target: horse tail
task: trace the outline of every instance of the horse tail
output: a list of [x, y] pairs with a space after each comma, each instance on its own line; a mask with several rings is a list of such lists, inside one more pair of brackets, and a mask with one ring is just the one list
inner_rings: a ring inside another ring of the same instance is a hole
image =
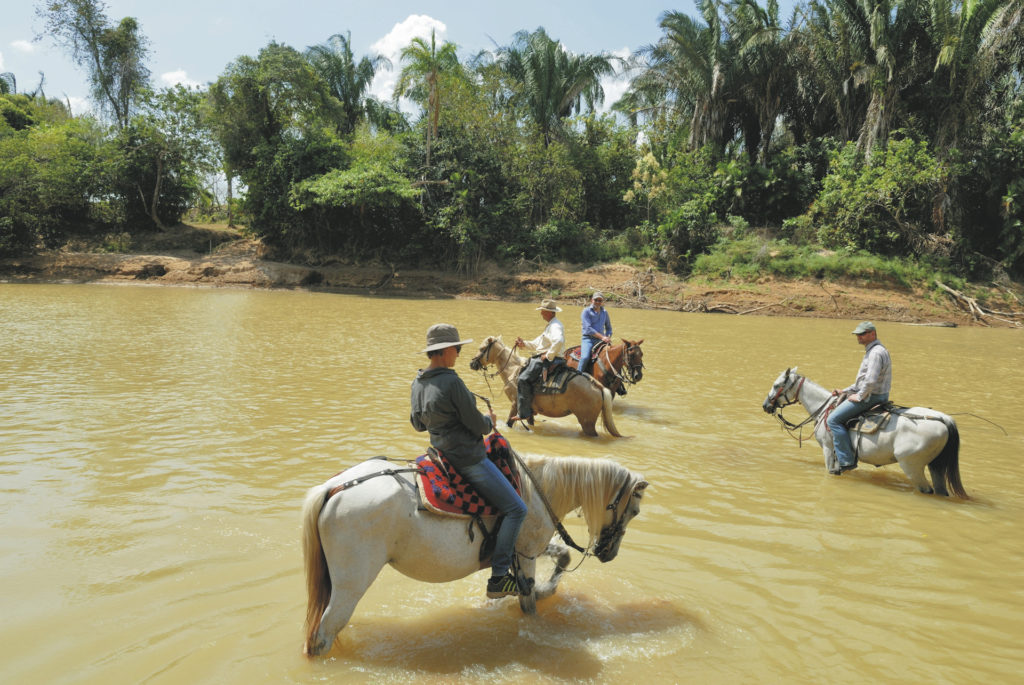
[[303, 654], [312, 655], [311, 647], [314, 643], [321, 619], [329, 601], [331, 593], [331, 581], [318, 527], [319, 516], [326, 501], [327, 485], [323, 484], [310, 489], [306, 497], [302, 512], [302, 537], [307, 596], [307, 608]]
[[942, 421], [946, 425], [948, 434], [946, 442], [941, 452], [933, 459], [933, 464], [937, 467], [937, 471], [947, 484], [949, 490], [958, 497], [967, 500], [968, 496], [962, 484], [959, 471], [959, 457], [960, 439], [958, 429], [953, 419], [948, 417], [942, 417]]
[[615, 425], [612, 411], [613, 401], [613, 397], [610, 390], [602, 386], [601, 388], [603, 402], [602, 413], [602, 417], [603, 423], [607, 431], [614, 437], [622, 437]]

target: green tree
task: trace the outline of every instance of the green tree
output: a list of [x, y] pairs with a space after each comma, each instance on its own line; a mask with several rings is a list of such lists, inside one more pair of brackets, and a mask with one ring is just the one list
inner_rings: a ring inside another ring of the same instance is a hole
[[592, 110], [605, 99], [601, 79], [614, 73], [611, 58], [606, 55], [570, 54], [559, 41], [553, 40], [541, 26], [532, 33], [521, 31], [516, 34], [512, 45], [498, 49], [498, 63], [507, 75], [521, 86], [512, 101], [518, 101], [530, 120], [538, 127], [546, 144], [550, 144], [565, 119], [574, 113]]
[[382, 68], [391, 68], [391, 63], [386, 57], [375, 55], [371, 57], [364, 56], [357, 63], [351, 50], [350, 33], [332, 35], [325, 43], [309, 47], [305, 53], [313, 68], [328, 85], [330, 93], [341, 103], [339, 132], [346, 136], [353, 133], [360, 122], [367, 120], [378, 126], [387, 127], [390, 119], [390, 111], [380, 103], [368, 103], [367, 92], [378, 70]]
[[45, 24], [45, 32], [59, 45], [69, 52], [74, 62], [88, 71], [93, 98], [102, 111], [108, 114], [119, 128], [126, 127], [148, 88], [150, 72], [145, 64], [148, 53], [148, 43], [137, 21], [131, 17], [124, 18], [115, 27], [105, 15], [105, 3], [98, 0], [50, 0], [37, 7], [37, 13]]
[[436, 33], [432, 30], [429, 44], [424, 38], [416, 37], [401, 52], [402, 67], [394, 91], [395, 97], [409, 96], [423, 104], [427, 117], [425, 129], [426, 139], [426, 166], [430, 168], [432, 141], [437, 137], [441, 107], [441, 98], [445, 79], [452, 77], [462, 77], [462, 69], [457, 56], [457, 45], [446, 41], [438, 48], [436, 41]]

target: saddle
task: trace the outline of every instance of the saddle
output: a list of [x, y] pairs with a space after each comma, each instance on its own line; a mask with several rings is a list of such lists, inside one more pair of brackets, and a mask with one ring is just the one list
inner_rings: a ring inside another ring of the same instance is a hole
[[[441, 515], [469, 518], [467, 532], [471, 542], [475, 540], [474, 526], [480, 530], [483, 536], [479, 554], [481, 568], [487, 565], [492, 555], [501, 518], [499, 510], [487, 503], [471, 484], [462, 477], [437, 450], [428, 447], [428, 453], [417, 458], [416, 463], [419, 470], [418, 489], [422, 509]], [[484, 439], [488, 458], [495, 464], [518, 493], [522, 497], [521, 478], [512, 456], [510, 445], [501, 434], [494, 432]], [[499, 516], [492, 528], [488, 529], [483, 520], [484, 516]]]
[[569, 382], [577, 375], [579, 375], [578, 371], [570, 367], [562, 360], [555, 360], [549, 366], [546, 380], [542, 380], [536, 384], [534, 390], [536, 394], [561, 394], [565, 392]]
[[898, 415], [899, 411], [906, 408], [887, 401], [873, 406], [863, 413], [849, 420], [845, 425], [849, 430], [865, 434], [872, 434], [883, 428], [894, 414]]
[[[437, 514], [461, 517], [497, 516], [500, 512], [488, 502], [467, 482], [439, 451], [429, 448], [428, 452], [415, 460], [419, 469], [420, 499], [422, 507]], [[500, 433], [495, 432], [484, 439], [488, 458], [495, 464], [521, 496], [521, 478], [512, 456], [509, 443]]]
[[[591, 349], [590, 357], [592, 362], [596, 362], [599, 357], [599, 353], [609, 344], [603, 341], [598, 341]], [[573, 346], [568, 353], [568, 357], [577, 362], [578, 366], [580, 359], [581, 346]]]

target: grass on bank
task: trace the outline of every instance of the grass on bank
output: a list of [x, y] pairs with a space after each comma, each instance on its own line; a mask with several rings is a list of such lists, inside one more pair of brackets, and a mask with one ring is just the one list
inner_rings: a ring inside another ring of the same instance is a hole
[[746, 236], [728, 240], [719, 240], [708, 253], [700, 255], [695, 259], [690, 278], [710, 281], [753, 281], [766, 276], [788, 279], [847, 279], [876, 284], [880, 287], [897, 287], [941, 294], [935, 283], [936, 279], [958, 290], [972, 290], [965, 280], [939, 265], [923, 260], [894, 257], [885, 257], [861, 251], [853, 252], [836, 252], [809, 245], [793, 245], [783, 240], [767, 239], [755, 236]]

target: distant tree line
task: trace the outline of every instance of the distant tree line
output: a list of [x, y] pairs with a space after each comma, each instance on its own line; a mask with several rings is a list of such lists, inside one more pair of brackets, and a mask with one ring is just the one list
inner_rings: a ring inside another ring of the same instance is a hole
[[[499, 261], [649, 259], [684, 272], [697, 256], [750, 225], [789, 242], [834, 250], [923, 257], [968, 275], [1024, 274], [1024, 21], [1024, 0], [827, 0], [802, 3], [784, 19], [775, 0], [699, 0], [696, 16], [669, 10], [659, 19], [660, 38], [628, 58], [572, 53], [542, 28], [516, 33], [510, 43], [460, 61], [455, 44], [417, 37], [402, 52], [398, 65], [376, 55], [355, 57], [347, 32], [301, 51], [275, 42], [232, 61], [208, 88], [151, 90], [146, 62], [149, 46], [134, 18], [113, 23], [98, 0], [43, 2], [37, 10], [51, 36], [87, 73], [99, 116], [76, 116], [40, 91], [19, 94], [14, 74], [0, 74], [0, 253], [58, 244], [72, 234], [152, 230], [178, 221], [190, 207], [237, 206], [248, 231], [285, 256], [313, 262], [326, 258], [427, 264], [473, 273], [485, 258]], [[370, 84], [382, 68], [398, 71], [392, 100], [371, 97]], [[602, 116], [605, 78], [629, 78], [628, 92]], [[228, 198], [211, 200], [210, 178], [228, 178]], [[421, 109], [415, 120], [398, 110], [398, 98], [408, 98]]]

